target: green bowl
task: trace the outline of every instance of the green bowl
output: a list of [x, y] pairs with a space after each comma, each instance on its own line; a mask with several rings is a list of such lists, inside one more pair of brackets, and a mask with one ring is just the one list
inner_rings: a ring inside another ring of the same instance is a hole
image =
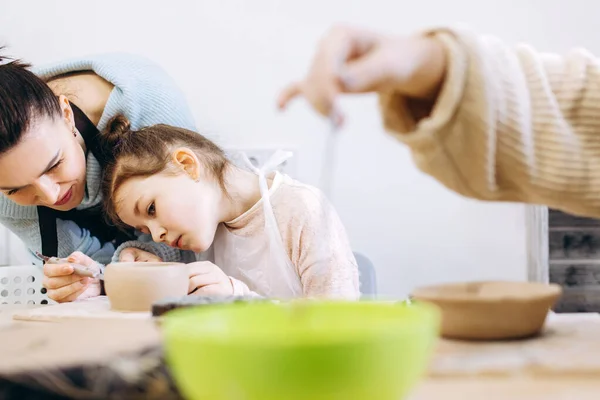
[[167, 361], [179, 388], [186, 398], [194, 400], [321, 400], [351, 400], [356, 399], [399, 400], [406, 396], [425, 371], [439, 333], [440, 316], [436, 307], [428, 304], [407, 305], [378, 302], [323, 302], [301, 301], [284, 304], [264, 303], [244, 303], [178, 310], [166, 315], [164, 325]]

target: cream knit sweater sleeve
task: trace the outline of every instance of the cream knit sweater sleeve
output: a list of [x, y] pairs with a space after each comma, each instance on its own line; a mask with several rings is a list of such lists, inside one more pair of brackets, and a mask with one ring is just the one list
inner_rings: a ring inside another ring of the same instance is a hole
[[380, 99], [385, 126], [400, 140], [409, 146], [417, 166], [449, 188], [463, 195], [481, 200], [522, 202], [543, 204], [572, 213], [600, 217], [600, 60], [584, 50], [574, 50], [563, 56], [539, 53], [528, 46], [510, 47], [495, 39], [458, 31], [440, 30], [429, 32], [443, 42], [447, 51], [448, 71], [441, 92], [430, 116], [419, 121], [414, 120], [402, 97], [395, 93], [381, 94]]

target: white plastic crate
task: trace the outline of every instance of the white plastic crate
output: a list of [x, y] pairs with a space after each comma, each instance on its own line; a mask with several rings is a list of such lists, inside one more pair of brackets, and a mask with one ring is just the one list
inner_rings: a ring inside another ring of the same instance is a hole
[[53, 304], [54, 302], [47, 297], [46, 290], [42, 287], [43, 275], [42, 267], [32, 265], [26, 266], [0, 266], [0, 306], [7, 306], [17, 304]]

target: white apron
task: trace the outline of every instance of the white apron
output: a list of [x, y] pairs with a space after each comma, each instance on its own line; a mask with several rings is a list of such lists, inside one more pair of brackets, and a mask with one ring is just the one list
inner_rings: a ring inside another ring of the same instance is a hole
[[220, 224], [217, 230], [213, 244], [213, 251], [214, 263], [223, 270], [226, 274], [243, 282], [253, 291], [261, 295], [272, 298], [287, 299], [302, 297], [303, 293], [302, 285], [295, 266], [291, 262], [283, 245], [277, 222], [271, 205], [266, 175], [290, 157], [292, 153], [277, 150], [264, 165], [258, 168], [254, 167], [245, 154], [241, 157], [247, 165], [258, 177], [265, 222], [264, 230], [262, 234], [250, 238], [238, 236], [230, 232], [224, 224]]

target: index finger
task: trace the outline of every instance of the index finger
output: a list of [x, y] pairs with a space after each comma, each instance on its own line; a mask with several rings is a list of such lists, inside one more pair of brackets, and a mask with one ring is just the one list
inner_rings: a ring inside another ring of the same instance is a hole
[[74, 273], [73, 267], [69, 264], [51, 264], [45, 263], [43, 269], [44, 275], [48, 277], [59, 277], [66, 276], [70, 275]]
[[287, 106], [289, 102], [302, 93], [301, 86], [301, 82], [296, 82], [289, 85], [282, 90], [279, 95], [277, 101], [277, 105], [280, 110], [284, 110]]

